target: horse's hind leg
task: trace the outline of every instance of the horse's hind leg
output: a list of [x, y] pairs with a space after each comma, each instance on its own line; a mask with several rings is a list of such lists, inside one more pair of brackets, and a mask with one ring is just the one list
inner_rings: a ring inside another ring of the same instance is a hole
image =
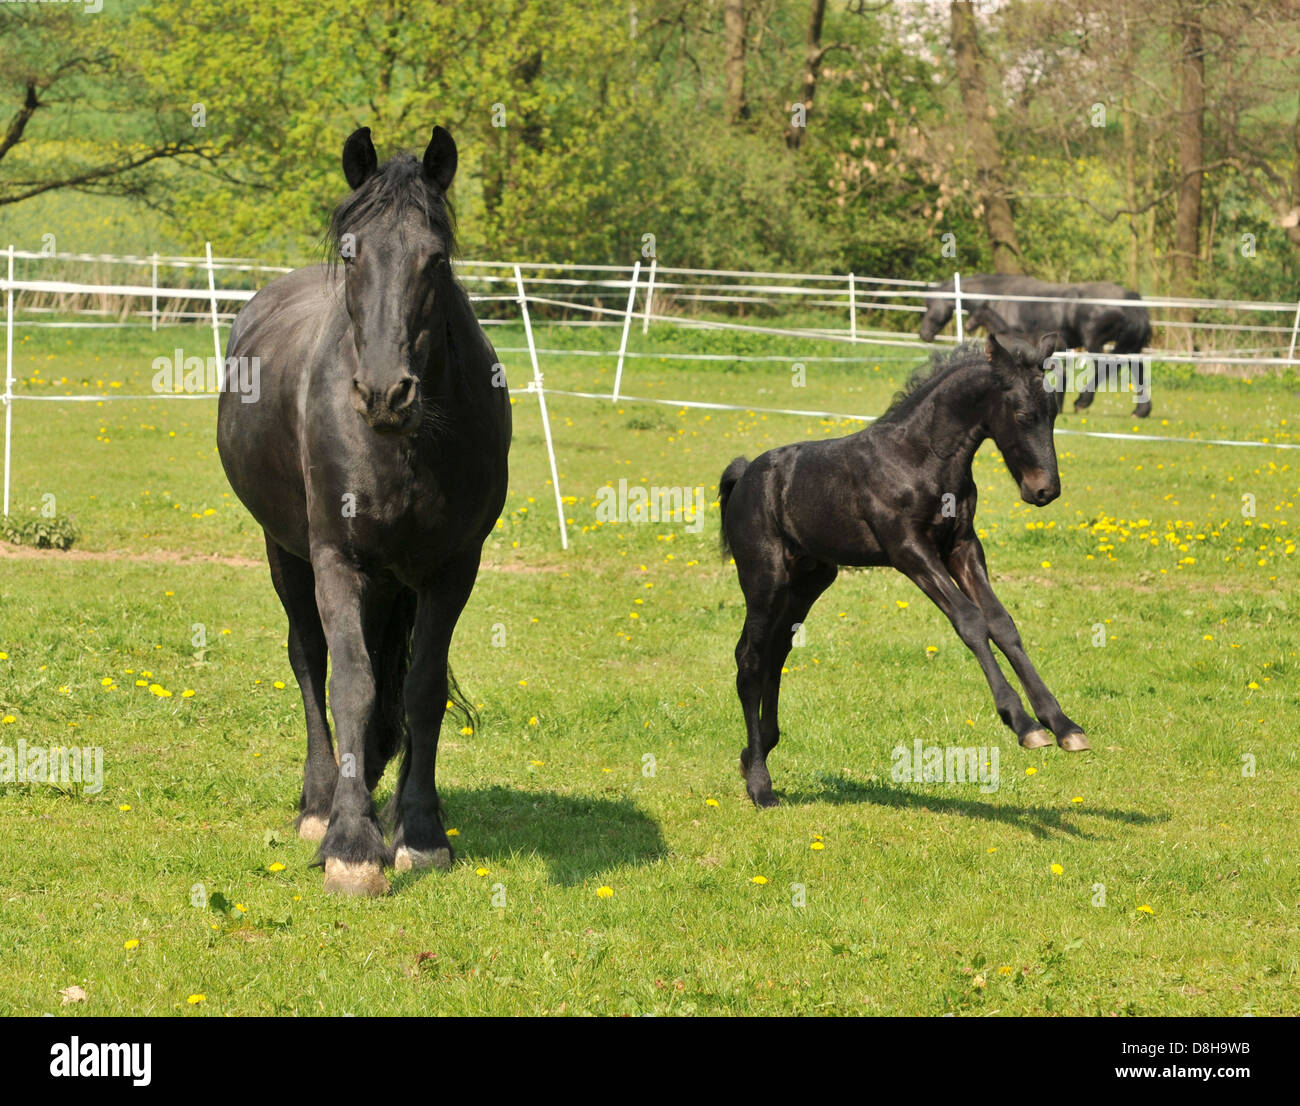
[[778, 619], [770, 639], [772, 651], [766, 662], [766, 681], [762, 697], [760, 720], [764, 758], [774, 749], [780, 738], [778, 710], [782, 669], [794, 643], [795, 638], [815, 601], [835, 580], [838, 569], [834, 564], [816, 564], [812, 569], [795, 576], [790, 587], [782, 613]]
[[320, 840], [325, 834], [338, 774], [326, 712], [325, 685], [327, 665], [327, 645], [316, 604], [314, 575], [310, 564], [286, 552], [268, 536], [265, 541], [273, 584], [289, 618], [288, 649], [290, 662], [302, 694], [307, 728], [307, 752], [298, 826], [299, 836], [310, 840]]
[[766, 762], [767, 752], [776, 740], [769, 745], [762, 725], [761, 710], [764, 694], [779, 695], [780, 665], [772, 673], [771, 660], [779, 650], [777, 636], [789, 637], [788, 617], [785, 612], [789, 604], [790, 578], [783, 551], [775, 538], [755, 551], [753, 559], [736, 557], [747, 608], [746, 620], [735, 653], [737, 665], [737, 690], [745, 720], [747, 743], [741, 753], [740, 764], [750, 797], [758, 807], [776, 806]]

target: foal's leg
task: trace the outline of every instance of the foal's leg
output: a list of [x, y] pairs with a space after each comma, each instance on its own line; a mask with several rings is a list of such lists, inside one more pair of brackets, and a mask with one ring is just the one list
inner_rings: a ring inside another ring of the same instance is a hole
[[750, 797], [759, 808], [777, 805], [766, 764], [767, 743], [761, 721], [761, 702], [766, 692], [774, 698], [779, 694], [780, 666], [771, 672], [770, 661], [776, 650], [775, 637], [782, 634], [789, 642], [789, 630], [784, 612], [789, 600], [790, 579], [783, 552], [776, 538], [761, 543], [747, 556], [737, 549], [736, 559], [747, 608], [746, 620], [735, 653], [737, 664], [737, 689], [745, 719], [747, 743], [741, 754], [740, 764]]
[[364, 629], [372, 619], [367, 577], [337, 549], [322, 549], [313, 553], [317, 603], [333, 666], [329, 686], [339, 752], [339, 776], [331, 807], [328, 828], [318, 854], [325, 867], [325, 892], [379, 896], [389, 889], [382, 869], [390, 858], [366, 783], [366, 738], [376, 704], [375, 676]]
[[[1024, 687], [1035, 715], [1054, 733], [1061, 748], [1067, 751], [1082, 751], [1090, 747], [1081, 728], [1065, 715], [1058, 702], [1039, 675], [1028, 657], [1013, 619], [995, 595], [988, 578], [984, 552], [978, 538], [971, 537], [957, 545], [948, 560], [948, 566], [961, 589], [983, 612], [992, 639], [1008, 659]], [[1048, 735], [1040, 728], [1020, 738], [1020, 743], [1027, 748], [1037, 748], [1051, 743]]]
[[766, 680], [761, 702], [760, 724], [764, 759], [779, 742], [778, 709], [782, 668], [793, 646], [793, 638], [797, 626], [803, 623], [816, 600], [835, 580], [838, 569], [834, 564], [820, 565], [794, 578], [781, 614], [775, 622], [774, 631], [770, 638], [771, 652], [766, 661]]
[[404, 692], [411, 741], [393, 805], [396, 812], [394, 836], [395, 868], [399, 871], [431, 867], [450, 868], [454, 854], [441, 820], [435, 781], [436, 752], [448, 696], [448, 652], [453, 630], [474, 585], [481, 555], [477, 551], [450, 567], [432, 585], [419, 591], [413, 641], [413, 657]]
[[1006, 725], [1015, 732], [1021, 744], [1034, 740], [1035, 731], [1041, 734], [1041, 726], [1024, 709], [1022, 702], [1001, 671], [989, 643], [990, 629], [979, 606], [956, 586], [935, 547], [923, 538], [915, 537], [888, 550], [893, 566], [910, 578], [950, 620], [959, 636], [978, 660], [992, 692], [997, 710]]
[[309, 563], [288, 553], [267, 535], [266, 548], [273, 584], [289, 619], [288, 653], [303, 698], [307, 732], [307, 752], [298, 823], [298, 834], [305, 839], [320, 840], [326, 831], [330, 807], [339, 776], [326, 711], [325, 686], [327, 663], [327, 645], [316, 604], [314, 574]]
[[[1134, 418], [1145, 418], [1150, 415], [1152, 408], [1149, 390], [1149, 378], [1150, 368], [1145, 357], [1139, 357], [1134, 363], [1136, 376], [1137, 394], [1137, 401], [1133, 413]], [[1132, 352], [1140, 354], [1140, 350]]]

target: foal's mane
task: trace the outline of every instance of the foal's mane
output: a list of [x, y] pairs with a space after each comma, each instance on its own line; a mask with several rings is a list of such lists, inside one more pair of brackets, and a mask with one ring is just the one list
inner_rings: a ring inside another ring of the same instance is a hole
[[893, 398], [887, 411], [877, 419], [877, 423], [899, 421], [912, 412], [933, 389], [960, 369], [973, 365], [987, 365], [984, 342], [965, 342], [948, 351], [938, 351], [931, 355], [930, 364], [917, 369]]
[[425, 176], [421, 160], [409, 153], [399, 153], [386, 162], [335, 208], [326, 233], [327, 262], [332, 268], [338, 264], [342, 235], [363, 225], [373, 219], [389, 213], [400, 215], [413, 210], [445, 241], [448, 257], [456, 256], [454, 213], [444, 193]]

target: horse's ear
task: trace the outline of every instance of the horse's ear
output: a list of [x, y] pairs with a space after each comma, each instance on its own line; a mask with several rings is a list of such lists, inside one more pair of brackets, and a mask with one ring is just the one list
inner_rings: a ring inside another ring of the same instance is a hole
[[994, 333], [990, 331], [986, 340], [986, 359], [994, 366], [1010, 364], [1015, 360], [998, 341]]
[[378, 161], [368, 127], [362, 127], [352, 133], [345, 142], [343, 150], [343, 170], [349, 186], [355, 190], [377, 170]]
[[1059, 340], [1059, 334], [1054, 331], [1043, 334], [1039, 340], [1034, 355], [1034, 363], [1042, 371], [1047, 372], [1047, 363], [1055, 351]]
[[435, 126], [429, 143], [423, 156], [423, 169], [425, 176], [441, 190], [445, 192], [452, 182], [456, 173], [458, 157], [455, 141], [447, 130], [440, 126]]

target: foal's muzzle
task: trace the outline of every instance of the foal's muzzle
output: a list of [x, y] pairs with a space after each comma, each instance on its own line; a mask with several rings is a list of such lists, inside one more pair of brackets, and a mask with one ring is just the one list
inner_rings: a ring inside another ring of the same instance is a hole
[[403, 435], [412, 433], [419, 427], [421, 411], [421, 392], [419, 378], [409, 373], [404, 375], [394, 384], [386, 388], [370, 386], [357, 377], [352, 380], [351, 403], [372, 429], [381, 434]]
[[1061, 489], [1059, 477], [1051, 475], [1040, 469], [1025, 475], [1020, 482], [1021, 499], [1028, 504], [1040, 507], [1045, 506], [1059, 497]]

